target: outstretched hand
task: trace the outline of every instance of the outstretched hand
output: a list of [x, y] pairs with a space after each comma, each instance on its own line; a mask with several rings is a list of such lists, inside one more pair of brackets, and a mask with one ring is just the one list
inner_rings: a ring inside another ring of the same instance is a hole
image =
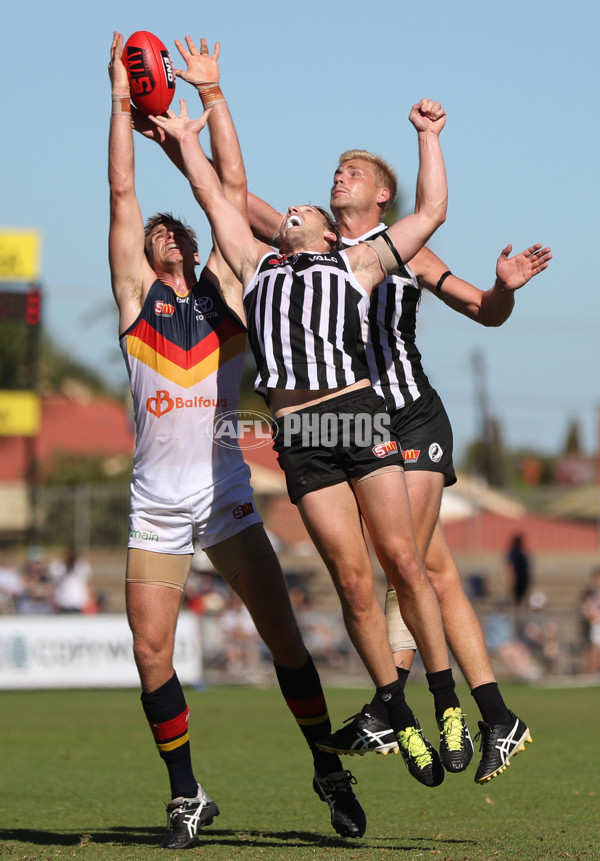
[[122, 60], [122, 54], [124, 41], [123, 34], [114, 31], [110, 52], [110, 61], [108, 67], [109, 75], [112, 86], [112, 91], [114, 95], [125, 95], [129, 96], [130, 92], [129, 81], [126, 68]]
[[212, 55], [209, 54], [206, 40], [202, 37], [199, 52], [194, 42], [190, 36], [185, 36], [187, 49], [180, 40], [175, 40], [175, 44], [187, 66], [186, 70], [174, 69], [176, 76], [195, 86], [210, 83], [218, 83], [220, 76], [218, 61], [220, 50], [220, 45], [217, 41]]
[[165, 114], [158, 116], [150, 116], [150, 120], [161, 130], [168, 136], [179, 142], [188, 136], [193, 136], [197, 137], [206, 124], [213, 108], [206, 109], [200, 118], [195, 119], [188, 117], [187, 107], [185, 99], [179, 100], [180, 108], [180, 115], [178, 116], [172, 109], [168, 109]]
[[141, 112], [133, 104], [131, 110], [132, 123], [134, 130], [143, 136], [161, 144], [165, 143], [166, 135], [163, 129], [158, 126], [151, 120], [149, 116]]
[[546, 269], [552, 256], [550, 247], [542, 248], [542, 243], [537, 243], [511, 258], [509, 256], [512, 250], [512, 245], [507, 245], [502, 251], [497, 261], [496, 272], [497, 277], [506, 289], [511, 290], [519, 289], [533, 277]]
[[422, 99], [419, 103], [413, 106], [408, 117], [410, 121], [418, 132], [428, 132], [439, 135], [445, 124], [446, 120], [446, 113], [439, 102], [435, 102], [432, 100]]

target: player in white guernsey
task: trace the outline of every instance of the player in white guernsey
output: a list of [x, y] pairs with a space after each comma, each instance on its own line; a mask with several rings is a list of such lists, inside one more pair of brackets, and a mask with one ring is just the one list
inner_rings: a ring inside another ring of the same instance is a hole
[[[311, 751], [314, 769], [313, 788], [329, 808], [332, 826], [340, 836], [361, 837], [366, 829], [366, 817], [352, 789], [355, 780], [336, 755], [319, 751], [315, 742], [331, 725], [319, 676], [301, 637], [281, 568], [254, 505], [248, 467], [230, 438], [226, 447], [215, 444], [210, 429], [223, 413], [236, 410], [246, 339], [245, 326], [221, 298], [240, 286], [215, 246], [198, 280], [194, 270], [199, 261], [194, 231], [168, 213], [158, 214], [144, 225], [135, 190], [132, 120], [127, 74], [122, 61], [123, 36], [115, 32], [109, 65], [113, 102], [109, 142], [110, 223], [109, 252], [112, 285], [119, 312], [120, 341], [131, 382], [136, 425], [136, 445], [131, 486], [131, 508], [126, 577], [127, 610], [142, 689], [142, 704], [159, 752], [168, 769], [172, 799], [167, 806], [169, 830], [161, 846], [180, 850], [197, 844], [201, 827], [211, 824], [220, 809], [194, 778], [188, 732], [189, 710], [173, 665], [174, 636], [180, 607], [195, 545], [203, 548], [217, 571], [246, 604], [258, 631], [270, 651], [280, 689]], [[221, 174], [224, 194], [243, 210], [246, 204], [245, 175], [233, 124], [219, 85], [218, 46], [210, 57], [204, 39], [199, 53], [189, 36], [186, 45], [175, 42], [188, 67], [176, 73], [197, 87], [204, 103], [214, 104], [210, 120], [214, 160], [227, 152]], [[143, 135], [154, 125], [134, 112], [136, 126]]]
[[[536, 244], [510, 259], [511, 245], [502, 250], [496, 265], [496, 283], [486, 292], [452, 274], [444, 262], [426, 247], [374, 291], [362, 334], [373, 387], [384, 397], [393, 419], [392, 426], [402, 445], [407, 486], [418, 545], [440, 602], [447, 638], [481, 712], [482, 757], [474, 779], [482, 784], [505, 770], [507, 757], [523, 747], [523, 740], [529, 738], [528, 728], [505, 707], [492, 669], [479, 622], [465, 594], [439, 520], [442, 490], [456, 481], [452, 460], [452, 430], [441, 400], [428, 381], [416, 343], [416, 321], [422, 289], [429, 289], [450, 307], [486, 326], [500, 326], [514, 309], [514, 292], [546, 268], [551, 257], [550, 249]], [[380, 157], [359, 149], [344, 153], [335, 172], [330, 204], [339, 224], [345, 248], [378, 235], [386, 226], [381, 222], [395, 201], [397, 185], [395, 173]], [[325, 741], [325, 747], [343, 753], [388, 752], [394, 739], [377, 696], [351, 721]], [[401, 617], [395, 590], [389, 589], [386, 598], [388, 632], [400, 679], [405, 683], [414, 657], [415, 643]], [[465, 764], [472, 749], [463, 716], [453, 711], [439, 715], [441, 749], [451, 747], [449, 765]], [[271, 237], [279, 222], [280, 214], [256, 197], [249, 196], [251, 221], [259, 234]], [[499, 739], [511, 737], [501, 753]]]
[[[337, 232], [326, 214], [310, 204], [289, 208], [279, 228], [280, 256], [253, 237], [247, 221], [226, 202], [216, 175], [199, 144], [198, 135], [207, 119], [189, 120], [184, 102], [179, 118], [170, 110], [166, 118], [155, 118], [157, 125], [176, 140], [194, 195], [207, 214], [223, 255], [243, 285], [249, 332], [259, 370], [258, 388], [265, 391], [269, 408], [279, 427], [274, 443], [285, 472], [291, 499], [296, 503], [311, 536], [329, 570], [341, 600], [347, 630], [375, 684], [410, 773], [427, 786], [437, 786], [445, 775], [439, 756], [426, 739], [405, 700], [387, 640], [385, 618], [375, 596], [372, 570], [361, 527], [362, 515], [388, 577], [402, 597], [408, 623], [416, 639], [425, 666], [439, 683], [434, 696], [459, 709], [437, 599], [420, 560], [413, 533], [397, 442], [393, 436], [379, 443], [371, 436], [359, 443], [361, 419], [368, 418], [372, 429], [380, 418], [387, 418], [382, 400], [372, 390], [357, 333], [365, 315], [368, 295], [386, 274], [402, 265], [401, 257], [412, 257], [445, 218], [447, 195], [445, 171], [438, 138], [446, 117], [439, 103], [423, 100], [411, 109], [410, 118], [418, 133], [420, 159], [415, 212], [394, 225], [374, 244], [363, 243], [346, 251], [337, 251]], [[307, 450], [303, 430], [326, 427], [332, 430], [335, 441], [318, 434], [318, 450]]]

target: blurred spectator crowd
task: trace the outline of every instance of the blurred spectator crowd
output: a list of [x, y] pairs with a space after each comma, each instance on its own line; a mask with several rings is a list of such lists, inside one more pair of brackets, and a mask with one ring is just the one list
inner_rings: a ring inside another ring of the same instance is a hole
[[95, 594], [92, 583], [92, 571], [90, 563], [72, 550], [67, 551], [63, 557], [47, 560], [40, 548], [30, 547], [23, 564], [20, 568], [12, 565], [0, 564], [0, 613], [12, 613], [32, 615], [44, 615], [56, 613], [80, 613], [95, 614], [102, 609], [102, 597]]
[[[480, 575], [468, 576], [465, 586], [481, 621], [487, 646], [499, 675], [517, 680], [536, 681], [546, 676], [581, 674], [600, 677], [600, 567], [591, 572], [588, 584], [575, 603], [571, 627], [576, 634], [567, 638], [564, 632], [564, 619], [553, 613], [545, 594], [528, 582], [529, 587], [515, 592], [512, 576], [507, 577], [503, 597], [492, 601], [487, 594], [485, 578]], [[246, 607], [232, 589], [217, 575], [205, 554], [199, 551], [194, 557], [183, 601], [184, 608], [202, 618], [202, 644], [206, 669], [216, 671], [230, 681], [242, 683], [268, 683], [272, 672], [270, 656], [259, 637]], [[107, 600], [94, 588], [92, 568], [89, 561], [70, 548], [60, 557], [47, 559], [41, 549], [31, 546], [20, 566], [0, 561], [0, 614], [34, 615], [67, 613], [96, 614], [107, 609]], [[318, 664], [340, 674], [360, 672], [361, 666], [352, 647], [339, 613], [323, 611], [315, 602], [312, 588], [313, 572], [286, 572], [290, 598], [308, 649]], [[423, 672], [417, 656], [412, 674]]]
[[[215, 572], [205, 554], [199, 551], [194, 557], [184, 597], [185, 608], [203, 616], [203, 653], [206, 668], [225, 674], [229, 681], [260, 683], [268, 680], [272, 673], [271, 658], [257, 632], [248, 610], [237, 595]], [[311, 573], [286, 572], [286, 579], [292, 604], [307, 647], [315, 661], [332, 669], [345, 670], [352, 669], [355, 661], [359, 664], [339, 614], [323, 612], [315, 607], [310, 588]]]

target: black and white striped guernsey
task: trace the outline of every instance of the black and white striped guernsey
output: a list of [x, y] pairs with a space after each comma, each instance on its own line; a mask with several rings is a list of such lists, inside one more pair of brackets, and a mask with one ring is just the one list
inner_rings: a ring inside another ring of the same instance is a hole
[[255, 390], [266, 397], [269, 389], [306, 390], [333, 389], [347, 386], [359, 380], [370, 379], [362, 345], [361, 325], [368, 311], [369, 296], [353, 274], [345, 251], [323, 253], [303, 252], [286, 257], [272, 252], [262, 258], [252, 279], [244, 291], [244, 304], [247, 316], [248, 336], [258, 369]]
[[[372, 384], [378, 393], [385, 398], [388, 410], [395, 411], [415, 401], [432, 387], [422, 367], [421, 355], [416, 345], [416, 330], [417, 314], [421, 298], [421, 289], [414, 274], [407, 264], [398, 273], [390, 276], [372, 292], [368, 314], [363, 323], [362, 334]], [[354, 241], [341, 237], [346, 248], [366, 239], [373, 238], [387, 229], [383, 223]]]

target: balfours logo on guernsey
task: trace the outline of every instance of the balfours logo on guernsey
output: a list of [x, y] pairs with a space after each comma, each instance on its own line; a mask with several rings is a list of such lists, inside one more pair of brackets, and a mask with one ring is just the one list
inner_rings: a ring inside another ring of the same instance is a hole
[[199, 396], [195, 396], [190, 398], [184, 398], [180, 396], [172, 397], [167, 390], [157, 390], [155, 395], [148, 398], [146, 402], [146, 407], [149, 413], [159, 418], [175, 409], [196, 409], [227, 408], [227, 398], [210, 399]]
[[271, 444], [274, 437], [278, 430], [277, 425], [270, 416], [257, 411], [246, 410], [230, 411], [220, 414], [207, 429], [208, 436], [215, 444], [227, 448], [238, 448], [240, 440], [243, 440], [243, 448], [256, 448]]
[[410, 449], [406, 450], [402, 450], [403, 459], [405, 463], [415, 463], [418, 461], [420, 454], [420, 450]]
[[253, 513], [254, 509], [252, 502], [247, 502], [235, 508], [232, 512], [235, 519], [241, 519], [249, 514]]
[[384, 458], [398, 451], [398, 445], [396, 441], [392, 440], [388, 440], [387, 442], [380, 443], [372, 448], [373, 454], [379, 458]]
[[169, 303], [164, 302], [161, 300], [156, 300], [154, 304], [154, 312], [157, 316], [170, 317], [174, 314], [175, 309], [173, 305]]

